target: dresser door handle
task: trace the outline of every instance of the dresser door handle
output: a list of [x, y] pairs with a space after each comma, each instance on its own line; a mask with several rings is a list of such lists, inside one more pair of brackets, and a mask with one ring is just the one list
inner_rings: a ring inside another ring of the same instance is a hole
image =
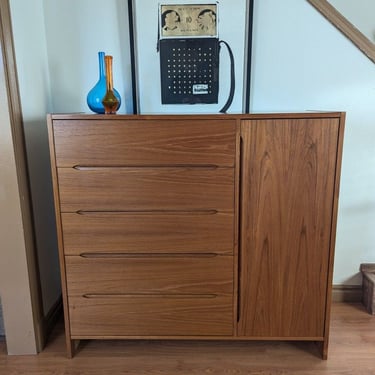
[[184, 299], [192, 299], [202, 298], [206, 299], [211, 298], [217, 298], [217, 294], [182, 294], [174, 293], [176, 294], [170, 293], [121, 293], [111, 294], [91, 293], [87, 293], [82, 295], [82, 297], [87, 299], [100, 298], [132, 298], [136, 297], [147, 298], [161, 298]]
[[[113, 169], [117, 169], [115, 170], [122, 169], [167, 169], [184, 168], [195, 169], [214, 170], [219, 168], [219, 166], [215, 164], [166, 164], [154, 165], [149, 165], [92, 165], [74, 165], [72, 168], [76, 170], [94, 170]], [[222, 168], [227, 168], [226, 166]]]
[[156, 215], [154, 214], [167, 215], [214, 215], [219, 213], [219, 211], [214, 209], [202, 210], [196, 209], [198, 210], [191, 210], [187, 211], [183, 210], [132, 210], [110, 211], [95, 211], [79, 210], [74, 213], [81, 215], [102, 215], [106, 216], [119, 215], [145, 215], [149, 214]]
[[146, 258], [144, 257], [151, 258], [211, 258], [219, 256], [217, 253], [182, 253], [178, 254], [168, 253], [112, 253], [108, 253], [80, 253], [79, 256], [83, 258], [101, 259], [106, 258]]

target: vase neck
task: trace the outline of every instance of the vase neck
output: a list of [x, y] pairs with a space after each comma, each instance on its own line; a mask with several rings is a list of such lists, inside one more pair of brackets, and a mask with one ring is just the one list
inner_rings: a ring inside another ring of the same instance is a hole
[[103, 52], [98, 52], [99, 62], [99, 78], [104, 78], [105, 76], [105, 53]]
[[106, 78], [107, 91], [111, 90], [112, 92], [113, 88], [113, 83], [112, 64], [112, 56], [107, 55], [103, 58], [105, 58]]

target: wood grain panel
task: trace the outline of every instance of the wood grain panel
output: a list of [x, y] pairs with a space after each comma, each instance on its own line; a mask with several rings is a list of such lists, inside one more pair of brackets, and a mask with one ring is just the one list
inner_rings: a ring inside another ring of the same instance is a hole
[[128, 295], [129, 296], [112, 296], [92, 298], [74, 297], [69, 297], [71, 336], [112, 336], [131, 335], [144, 336], [173, 335], [231, 335], [233, 330], [232, 311], [232, 297], [225, 296], [209, 297], [204, 295], [200, 297], [196, 296], [185, 297]]
[[91, 257], [69, 256], [65, 258], [68, 289], [68, 295], [81, 296], [87, 294], [127, 294], [148, 293], [171, 294], [233, 294], [233, 256], [215, 256], [214, 254], [202, 256], [173, 256], [169, 254], [154, 256], [147, 255], [141, 256], [130, 255], [126, 256]]
[[324, 331], [327, 285], [334, 189], [339, 119], [306, 119], [304, 120], [281, 120], [243, 121], [241, 130], [243, 141], [242, 178], [242, 230], [241, 241], [242, 245], [241, 294], [241, 308], [239, 331], [241, 335], [254, 336], [297, 336], [322, 336]]
[[112, 121], [107, 119], [97, 120], [93, 117], [88, 120], [53, 120], [57, 166], [70, 167], [76, 165], [102, 166], [121, 165], [140, 165], [213, 164], [221, 166], [234, 166], [235, 150], [236, 121], [227, 119], [213, 120], [208, 119], [192, 120], [188, 118], [184, 119], [180, 117], [172, 120], [134, 120]]
[[[326, 359], [329, 328], [329, 295], [332, 276], [337, 205], [344, 113], [331, 113], [169, 116], [83, 115], [49, 115], [49, 129], [64, 300], [66, 332], [68, 354], [72, 355], [78, 338], [221, 338], [245, 340], [313, 340], [321, 343], [322, 354]], [[221, 254], [210, 258], [207, 253]], [[243, 144], [239, 148], [240, 131]], [[84, 258], [76, 257], [83, 252]]]
[[58, 172], [61, 212], [73, 212], [81, 210], [108, 211], [139, 210], [198, 210], [202, 209], [233, 210], [234, 204], [234, 170], [230, 168], [120, 168], [91, 168], [78, 170], [73, 168], [59, 168]]
[[202, 211], [200, 212], [181, 212], [161, 213], [153, 212], [89, 213], [78, 214], [74, 213], [65, 213], [61, 214], [64, 237], [64, 254], [69, 255], [78, 255], [83, 252], [109, 252], [167, 253], [198, 253], [213, 252], [223, 254], [233, 254], [234, 242], [234, 214], [211, 211]]

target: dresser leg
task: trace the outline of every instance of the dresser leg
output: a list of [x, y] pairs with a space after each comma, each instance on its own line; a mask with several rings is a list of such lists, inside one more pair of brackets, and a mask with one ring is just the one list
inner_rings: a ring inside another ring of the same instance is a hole
[[326, 338], [324, 341], [320, 341], [316, 342], [318, 349], [323, 360], [327, 360], [328, 356], [328, 341]]
[[80, 340], [72, 340], [67, 338], [66, 341], [67, 353], [67, 357], [71, 359], [72, 358], [73, 358], [76, 353], [78, 347], [80, 342]]
[[66, 338], [66, 342], [67, 356], [69, 358], [73, 358], [74, 354], [74, 340], [70, 340], [69, 338]]

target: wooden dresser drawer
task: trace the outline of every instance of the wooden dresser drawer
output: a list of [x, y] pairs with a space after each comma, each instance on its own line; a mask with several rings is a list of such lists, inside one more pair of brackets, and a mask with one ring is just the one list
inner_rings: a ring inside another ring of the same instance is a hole
[[236, 121], [228, 119], [211, 120], [207, 119], [185, 120], [180, 119], [148, 120], [133, 120], [107, 119], [97, 120], [93, 119], [72, 121], [66, 120], [53, 120], [53, 126], [54, 142], [57, 167], [71, 167], [76, 165], [91, 166], [130, 166], [153, 165], [202, 165], [235, 166]]
[[152, 212], [98, 212], [76, 213], [62, 213], [62, 226], [64, 234], [64, 255], [79, 255], [83, 253], [168, 253], [203, 253], [212, 252], [222, 254], [233, 254], [234, 240], [234, 216], [233, 212], [228, 213], [213, 211], [193, 212], [162, 212], [158, 213]]
[[112, 294], [120, 295], [125, 294], [147, 294], [154, 293], [159, 294], [190, 295], [205, 294], [214, 296], [218, 294], [231, 294], [233, 290], [233, 256], [220, 256], [213, 254], [207, 254], [199, 256], [193, 256], [188, 254], [174, 256], [169, 254], [149, 255], [140, 256], [134, 255], [112, 256], [107, 254], [83, 257], [79, 256], [69, 256], [65, 257], [68, 295], [80, 296]]
[[214, 297], [208, 296], [184, 297], [139, 295], [115, 296], [79, 297], [69, 297], [70, 330], [72, 338], [113, 337], [124, 336], [128, 337], [151, 336], [176, 336], [233, 335], [233, 317], [232, 296], [218, 296]]
[[89, 211], [166, 210], [233, 210], [234, 204], [234, 168], [203, 168], [85, 168], [81, 169], [69, 168], [58, 168], [58, 174], [61, 210], [62, 212]]

